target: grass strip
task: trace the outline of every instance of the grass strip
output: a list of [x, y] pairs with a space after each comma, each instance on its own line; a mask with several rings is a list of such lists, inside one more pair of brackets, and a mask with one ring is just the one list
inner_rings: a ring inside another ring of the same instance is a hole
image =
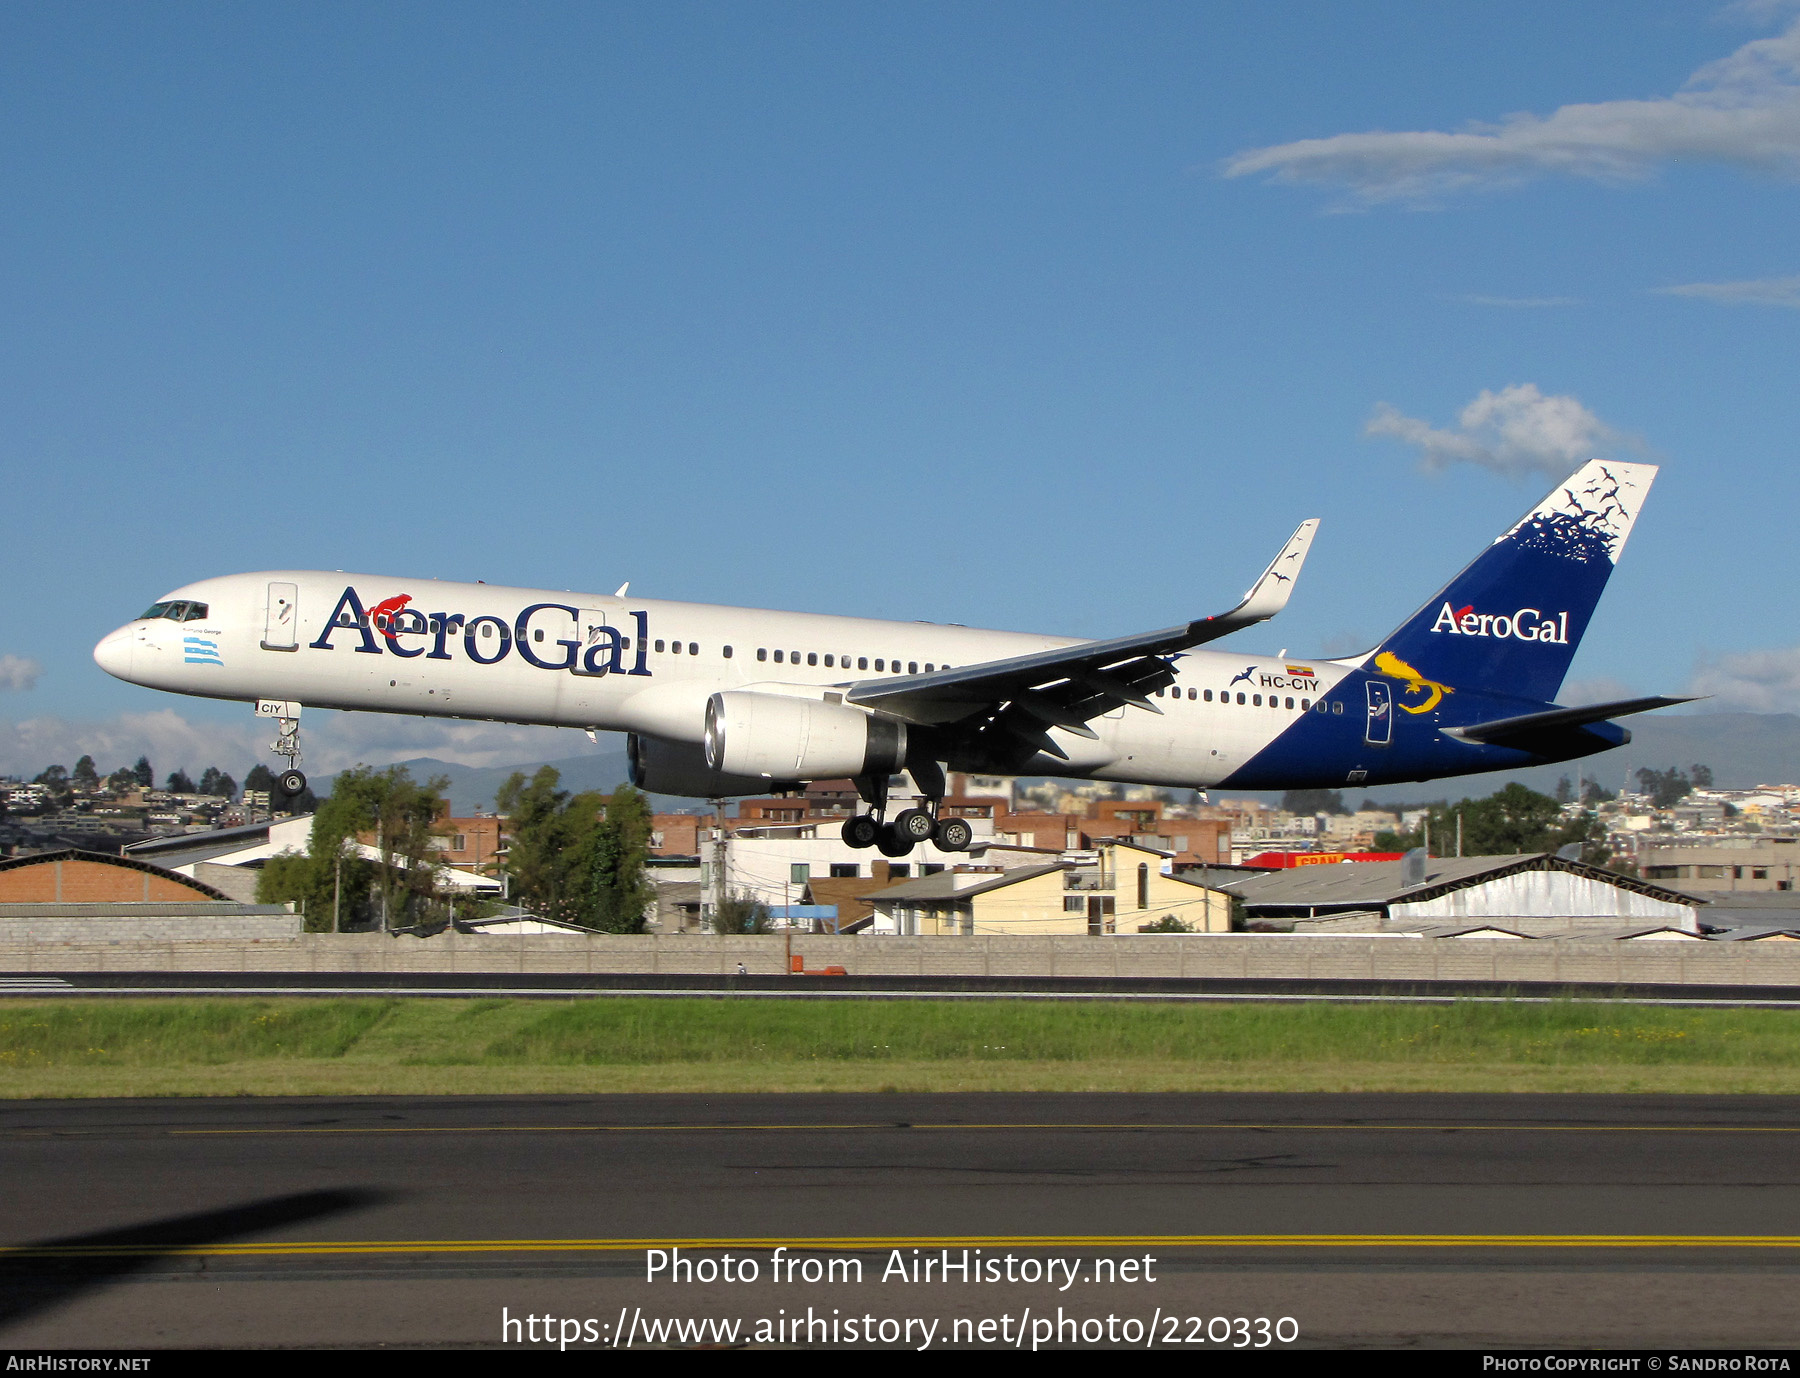
[[255, 998], [180, 1000], [10, 1000], [0, 1006], [0, 1097], [262, 1094], [427, 1094], [687, 1090], [1529, 1090], [1796, 1093], [1800, 1082], [1800, 1011], [1693, 1009], [1574, 1001], [1536, 1004], [1043, 1004], [1008, 1001], [569, 1000], [353, 998], [318, 1000]]

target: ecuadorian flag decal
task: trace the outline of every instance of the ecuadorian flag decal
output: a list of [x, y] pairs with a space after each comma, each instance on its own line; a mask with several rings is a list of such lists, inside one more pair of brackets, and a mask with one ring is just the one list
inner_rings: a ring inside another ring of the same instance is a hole
[[223, 662], [215, 639], [194, 635], [186, 635], [184, 639], [184, 663], [191, 664], [215, 665], [223, 668]]

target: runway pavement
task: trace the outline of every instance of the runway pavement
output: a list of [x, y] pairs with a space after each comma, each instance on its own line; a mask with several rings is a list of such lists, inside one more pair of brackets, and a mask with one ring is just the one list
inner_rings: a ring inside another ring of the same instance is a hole
[[[0, 1105], [6, 1256], [0, 1263], [0, 1346], [527, 1345], [544, 1334], [609, 1345], [743, 1341], [812, 1314], [814, 1342], [894, 1334], [893, 1346], [946, 1343], [1092, 1341], [1207, 1349], [1257, 1343], [1258, 1317], [1312, 1345], [1791, 1346], [1800, 1332], [1792, 1304], [1800, 1255], [1800, 1106], [1787, 1098], [1389, 1095], [889, 1095], [16, 1101]], [[737, 1331], [662, 1332], [669, 1318], [738, 1324]], [[734, 1280], [708, 1275], [730, 1253]], [[702, 1266], [679, 1280], [675, 1260]]]

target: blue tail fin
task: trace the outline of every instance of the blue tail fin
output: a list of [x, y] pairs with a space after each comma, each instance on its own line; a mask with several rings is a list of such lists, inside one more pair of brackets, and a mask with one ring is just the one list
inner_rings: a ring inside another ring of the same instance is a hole
[[1407, 692], [1452, 692], [1459, 687], [1541, 701], [1553, 700], [1656, 474], [1656, 465], [1593, 461], [1584, 466], [1488, 548], [1363, 661], [1362, 668], [1412, 682]]

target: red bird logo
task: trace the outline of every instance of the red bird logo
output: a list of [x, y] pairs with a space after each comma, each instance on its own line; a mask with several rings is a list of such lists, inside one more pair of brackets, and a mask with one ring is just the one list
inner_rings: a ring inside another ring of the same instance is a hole
[[384, 600], [372, 607], [369, 613], [371, 625], [391, 641], [395, 641], [395, 632], [394, 623], [397, 616], [412, 600], [412, 595], [401, 594]]

